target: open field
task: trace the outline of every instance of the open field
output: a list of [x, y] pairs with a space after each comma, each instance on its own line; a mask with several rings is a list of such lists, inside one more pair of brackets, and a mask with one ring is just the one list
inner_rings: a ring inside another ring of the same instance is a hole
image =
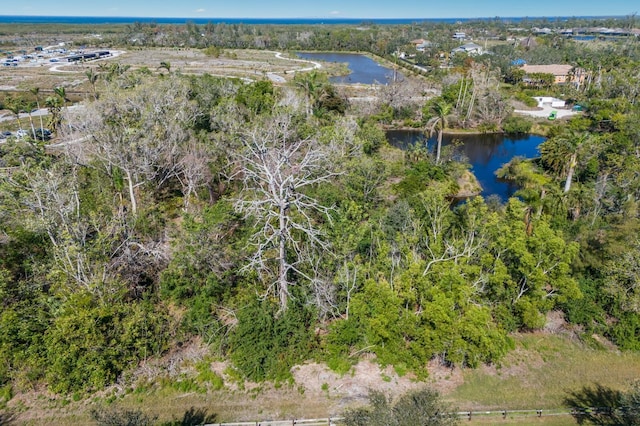
[[[226, 365], [212, 362], [212, 368], [224, 378], [224, 389], [205, 391], [203, 387], [179, 385], [191, 369], [195, 360], [207, 351], [194, 347], [188, 350], [191, 355], [180, 354], [184, 367], [179, 379], [160, 378], [149, 383], [139, 378], [130, 385], [121, 384], [103, 393], [86, 398], [59, 398], [37, 393], [18, 395], [8, 405], [19, 412], [18, 424], [48, 424], [71, 425], [89, 421], [89, 410], [97, 403], [130, 410], [137, 409], [156, 416], [161, 421], [179, 417], [193, 407], [217, 415], [217, 421], [247, 421], [304, 418], [323, 418], [340, 415], [346, 407], [365, 402], [368, 389], [374, 388], [395, 395], [423, 385], [406, 376], [400, 377], [390, 368], [382, 370], [374, 363], [363, 361], [342, 377], [317, 364], [294, 368], [295, 383], [282, 385], [239, 383], [225, 373]], [[461, 411], [542, 410], [566, 411], [570, 400], [593, 406], [604, 406], [607, 395], [626, 390], [631, 382], [640, 376], [640, 354], [618, 352], [612, 349], [595, 349], [569, 337], [540, 333], [514, 336], [517, 348], [505, 358], [500, 366], [485, 366], [475, 370], [431, 366], [428, 383], [438, 389], [450, 403]], [[571, 415], [549, 413], [539, 417], [534, 413], [511, 413], [505, 418], [498, 414], [487, 416], [474, 415], [470, 422], [465, 418], [463, 423], [512, 425], [525, 424], [558, 425], [577, 424]], [[178, 358], [163, 360], [171, 364]], [[143, 369], [148, 373], [153, 367], [147, 366]]]
[[[89, 93], [90, 87], [85, 74], [90, 68], [97, 72], [100, 64], [115, 62], [128, 66], [133, 70], [145, 67], [154, 73], [167, 72], [159, 67], [163, 62], [170, 64], [172, 72], [197, 75], [206, 73], [218, 76], [244, 78], [256, 80], [277, 76], [276, 82], [283, 82], [292, 78], [296, 72], [319, 67], [316, 63], [301, 60], [288, 54], [262, 50], [224, 50], [219, 57], [207, 56], [202, 50], [196, 49], [167, 48], [161, 49], [146, 48], [123, 51], [113, 51], [115, 56], [88, 62], [68, 63], [64, 62], [50, 63], [42, 63], [32, 66], [30, 64], [17, 67], [0, 67], [0, 92], [26, 91], [37, 86], [45, 93], [57, 86], [65, 86], [70, 93]], [[322, 64], [323, 71], [333, 74], [345, 73], [345, 69], [343, 64]]]

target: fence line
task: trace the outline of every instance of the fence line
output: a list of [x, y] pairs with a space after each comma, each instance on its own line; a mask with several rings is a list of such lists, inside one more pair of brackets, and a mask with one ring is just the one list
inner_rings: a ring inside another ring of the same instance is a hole
[[[605, 415], [615, 415], [626, 412], [624, 408], [601, 407], [583, 407], [585, 408], [551, 409], [532, 409], [508, 410], [459, 411], [455, 413], [458, 417], [471, 421], [475, 418], [498, 417], [505, 419], [509, 417], [535, 417], [569, 415], [576, 416]], [[203, 426], [335, 426], [343, 424], [344, 417], [331, 417], [319, 419], [301, 419], [279, 420], [269, 420], [245, 422], [236, 422], [214, 423], [208, 424]]]
[[280, 420], [270, 420], [250, 422], [240, 422], [218, 423], [207, 424], [203, 426], [336, 426], [344, 419], [341, 417], [328, 417], [330, 418], [314, 419], [302, 419]]
[[463, 411], [454, 413], [459, 417], [471, 420], [476, 417], [500, 417], [504, 418], [511, 417], [538, 417], [549, 416], [570, 415], [576, 417], [580, 416], [603, 415], [607, 415], [611, 416], [624, 413], [626, 408], [600, 407], [573, 407], [575, 408], [555, 409], [532, 409], [510, 410], [486, 411]]

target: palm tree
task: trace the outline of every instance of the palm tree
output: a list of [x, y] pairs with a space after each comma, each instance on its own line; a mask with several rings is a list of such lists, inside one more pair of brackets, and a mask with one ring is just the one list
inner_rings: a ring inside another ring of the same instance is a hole
[[[39, 101], [39, 95], [40, 89], [37, 87], [31, 87], [30, 92], [34, 95], [37, 108], [38, 110], [42, 109]], [[41, 135], [45, 134], [44, 133], [44, 129], [43, 122], [42, 113], [39, 112], [39, 116]]]
[[515, 157], [508, 163], [496, 171], [497, 178], [513, 181], [520, 189], [515, 194], [520, 198], [531, 208], [531, 210], [536, 212], [535, 217], [540, 218], [542, 214], [546, 196], [549, 189], [550, 177], [536, 167], [533, 161], [518, 157]]
[[49, 109], [50, 115], [50, 127], [52, 132], [55, 132], [57, 128], [58, 128], [62, 121], [62, 112], [65, 107], [67, 102], [71, 102], [70, 101], [67, 96], [65, 87], [61, 86], [58, 86], [53, 89], [55, 96], [46, 98], [46, 104]]
[[15, 116], [18, 123], [18, 127], [22, 129], [20, 118], [20, 114], [24, 109], [24, 99], [21, 97], [9, 96], [5, 101], [5, 107], [12, 112]]
[[443, 131], [447, 128], [452, 108], [451, 104], [441, 98], [434, 103], [431, 107], [430, 110], [432, 114], [432, 118], [427, 123], [427, 128], [429, 132], [429, 137], [432, 137], [434, 132], [437, 130], [436, 164], [439, 164], [441, 155], [441, 150]]
[[541, 159], [550, 169], [560, 176], [565, 178], [564, 193], [567, 193], [571, 188], [573, 178], [579, 159], [592, 139], [591, 133], [585, 132], [579, 133], [573, 130], [569, 131], [546, 141], [540, 146]]
[[297, 74], [294, 79], [294, 85], [303, 90], [305, 96], [306, 106], [306, 113], [308, 117], [312, 114], [317, 102], [319, 96], [323, 91], [322, 89], [328, 80], [325, 74], [318, 73], [315, 69], [311, 72], [303, 74]]
[[25, 101], [23, 105], [24, 110], [28, 115], [29, 120], [33, 138], [35, 141], [36, 137], [35, 126], [34, 127], [32, 112], [36, 105], [33, 101]]
[[48, 125], [52, 132], [55, 132], [59, 126], [61, 122], [61, 113], [63, 102], [58, 96], [50, 96], [46, 98], [45, 103], [49, 111], [49, 116], [50, 116]]
[[54, 91], [55, 95], [59, 97], [62, 101], [62, 106], [64, 107], [69, 100], [66, 95], [66, 91], [65, 87], [61, 86], [54, 87]]
[[162, 61], [158, 67], [158, 69], [166, 69], [169, 74], [171, 71], [171, 65], [169, 61]]
[[97, 101], [98, 97], [96, 89], [96, 83], [98, 79], [99, 75], [93, 68], [89, 68], [85, 73], [90, 84], [92, 88], [93, 94], [94, 99]]
[[106, 81], [109, 82], [113, 81], [117, 78], [123, 75], [130, 67], [130, 65], [125, 65], [118, 63], [111, 63], [107, 64], [101, 64], [98, 66]]

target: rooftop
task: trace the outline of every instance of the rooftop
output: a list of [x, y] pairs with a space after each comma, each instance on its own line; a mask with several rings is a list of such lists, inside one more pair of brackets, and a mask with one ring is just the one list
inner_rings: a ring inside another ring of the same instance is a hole
[[573, 65], [560, 64], [538, 65], [530, 65], [526, 64], [521, 67], [525, 72], [530, 73], [540, 73], [557, 75], [559, 76], [568, 75], [571, 70], [573, 69]]

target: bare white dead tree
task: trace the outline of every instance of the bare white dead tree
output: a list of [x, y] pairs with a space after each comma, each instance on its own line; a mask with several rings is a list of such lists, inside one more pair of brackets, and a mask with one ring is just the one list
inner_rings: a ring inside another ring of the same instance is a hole
[[65, 135], [68, 140], [81, 142], [69, 145], [70, 149], [77, 151], [78, 157], [97, 159], [103, 164], [109, 174], [120, 173], [126, 185], [130, 201], [131, 212], [135, 215], [137, 210], [136, 188], [151, 181], [159, 183], [178, 174], [181, 168], [180, 158], [185, 159], [185, 148], [193, 138], [189, 128], [197, 116], [198, 112], [194, 104], [189, 100], [187, 83], [175, 77], [145, 81], [131, 89], [107, 92], [97, 101], [90, 104], [69, 118], [71, 134]]
[[206, 147], [203, 143], [192, 140], [185, 148], [179, 157], [177, 178], [181, 183], [185, 210], [188, 210], [192, 196], [198, 197], [198, 189], [205, 185], [207, 181], [212, 181], [211, 172], [209, 166], [211, 156]]
[[15, 212], [19, 212], [31, 228], [48, 236], [53, 263], [49, 266], [48, 275], [64, 292], [74, 293], [80, 289], [89, 292], [104, 302], [119, 291], [124, 283], [128, 283], [130, 291], [140, 293], [142, 279], [161, 270], [160, 266], [166, 259], [166, 251], [161, 242], [142, 242], [128, 230], [126, 223], [120, 215], [82, 214], [78, 168], [77, 164], [61, 159], [45, 169], [35, 168], [23, 179], [9, 178], [5, 181], [19, 193]]
[[324, 239], [318, 223], [319, 219], [331, 220], [331, 207], [323, 205], [304, 191], [310, 187], [329, 181], [338, 174], [328, 148], [313, 137], [299, 138], [292, 122], [291, 115], [285, 113], [258, 124], [240, 135], [243, 149], [237, 154], [235, 178], [242, 180], [244, 188], [235, 204], [236, 211], [245, 214], [245, 219], [254, 221], [256, 230], [251, 238], [252, 254], [244, 270], [256, 270], [263, 279], [269, 282], [269, 289], [275, 288], [279, 298], [281, 310], [286, 310], [289, 298], [290, 276], [292, 272], [311, 282], [315, 281], [301, 266], [312, 261], [308, 253], [309, 248], [324, 252], [329, 251], [329, 243]]

